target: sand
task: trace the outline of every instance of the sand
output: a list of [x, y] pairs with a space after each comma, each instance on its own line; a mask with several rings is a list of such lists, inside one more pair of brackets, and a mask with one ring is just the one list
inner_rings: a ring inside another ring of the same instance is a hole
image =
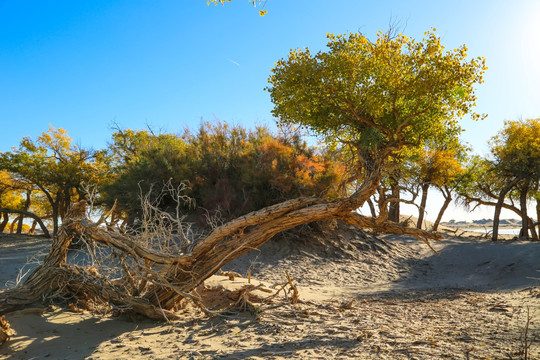
[[[517, 359], [528, 309], [530, 320], [528, 338], [540, 331], [540, 244], [523, 241], [492, 242], [479, 238], [451, 237], [433, 245], [440, 255], [436, 255], [426, 246], [412, 237], [389, 235], [374, 239], [357, 230], [342, 228], [325, 236], [277, 238], [223, 268], [244, 275], [251, 273], [250, 283], [270, 290], [273, 284], [284, 283], [287, 270], [299, 291], [299, 303], [292, 306], [281, 292], [271, 303], [258, 302], [271, 294], [258, 290], [250, 299], [256, 308], [210, 317], [191, 305], [184, 310], [185, 319], [169, 323], [85, 312], [75, 313], [57, 306], [38, 306], [6, 315], [16, 334], [0, 348], [0, 359], [342, 359], [511, 359]], [[48, 240], [42, 238], [2, 236], [0, 240], [0, 288], [17, 277], [18, 268], [36, 253], [47, 248]], [[205, 296], [208, 306], [218, 309], [234, 303], [234, 291], [248, 284], [248, 278], [215, 275], [199, 291]], [[540, 359], [540, 338], [531, 345], [531, 359]]]

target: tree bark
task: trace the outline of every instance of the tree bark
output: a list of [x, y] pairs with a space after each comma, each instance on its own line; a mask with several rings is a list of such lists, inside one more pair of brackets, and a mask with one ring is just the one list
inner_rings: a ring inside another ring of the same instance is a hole
[[536, 201], [536, 205], [537, 223], [537, 234], [539, 234], [540, 236], [540, 198], [537, 198]]
[[0, 346], [5, 342], [9, 340], [11, 332], [9, 323], [6, 321], [4, 316], [0, 316]]
[[[26, 198], [25, 203], [23, 209], [23, 211], [28, 212], [31, 202], [31, 191], [27, 190], [26, 193]], [[21, 214], [17, 227], [17, 234], [21, 234], [23, 229], [24, 216], [25, 215]]]
[[444, 188], [439, 188], [442, 193], [445, 199], [444, 203], [439, 212], [437, 218], [434, 223], [432, 231], [437, 231], [439, 225], [445, 212], [449, 205], [452, 199], [452, 193], [450, 189], [446, 186], [442, 187]]
[[376, 217], [377, 215], [375, 207], [372, 200], [370, 199], [369, 199], [366, 201], [369, 207], [372, 217]]
[[389, 207], [388, 220], [398, 223], [400, 222], [400, 190], [399, 180], [397, 177], [400, 175], [398, 174], [392, 176], [391, 180], [392, 184], [392, 191], [391, 195], [393, 199], [397, 200], [390, 202]]
[[15, 226], [16, 225], [17, 225], [19, 221], [22, 217], [23, 216], [19, 214], [12, 222], [10, 226], [10, 233], [12, 234], [16, 231]]
[[0, 212], [7, 213], [5, 214], [10, 213], [23, 214], [28, 217], [30, 217], [37, 221], [45, 236], [50, 238], [51, 237], [49, 232], [42, 221], [38, 216], [31, 212], [20, 210], [5, 208], [0, 208]]
[[530, 180], [525, 180], [522, 185], [520, 191], [520, 205], [522, 224], [522, 228], [520, 232], [520, 237], [525, 238], [529, 238], [529, 220], [527, 208], [527, 198]]
[[9, 221], [9, 213], [4, 211], [0, 211], [0, 212], [2, 215], [3, 219], [1, 223], [0, 224], [0, 233], [4, 232], [5, 228]]
[[[348, 198], [325, 202], [315, 197], [294, 199], [250, 213], [217, 227], [187, 254], [166, 253], [140, 245], [136, 239], [119, 232], [111, 232], [85, 218], [86, 201], [73, 204], [52, 242], [51, 248], [43, 263], [19, 287], [0, 292], [0, 315], [39, 300], [55, 296], [80, 299], [116, 305], [152, 318], [174, 318], [178, 316], [174, 311], [180, 300], [195, 297], [189, 293], [228, 262], [258, 247], [278, 233], [303, 224], [328, 219], [340, 219], [357, 226], [368, 227], [378, 231], [410, 234], [429, 244], [428, 239], [439, 239], [439, 235], [418, 229], [408, 228], [389, 221], [381, 221], [359, 215], [355, 210], [375, 192], [381, 174], [375, 173], [368, 176], [358, 191]], [[102, 244], [112, 247], [132, 260], [132, 271], [123, 264], [124, 277], [113, 281], [89, 269], [66, 263], [68, 246], [74, 237], [88, 239], [95, 245]]]
[[496, 204], [495, 209], [493, 223], [492, 237], [492, 241], [498, 241], [498, 231], [500, 220], [500, 215], [506, 195], [516, 184], [518, 184], [521, 178], [515, 178], [502, 189], [499, 195], [499, 198]]
[[425, 208], [427, 201], [427, 197], [430, 184], [429, 183], [426, 183], [422, 184], [422, 193], [421, 202], [419, 210], [419, 215], [417, 225], [418, 230], [423, 228], [424, 215], [425, 213]]

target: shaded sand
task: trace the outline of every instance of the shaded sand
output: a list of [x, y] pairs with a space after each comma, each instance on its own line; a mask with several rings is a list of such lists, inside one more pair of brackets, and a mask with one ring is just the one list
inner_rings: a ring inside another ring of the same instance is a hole
[[[509, 359], [508, 353], [516, 360], [520, 334], [525, 323], [527, 307], [531, 318], [529, 334], [540, 331], [540, 279], [540, 243], [517, 241], [495, 243], [477, 238], [449, 238], [433, 245], [441, 256], [434, 255], [425, 245], [410, 237], [390, 235], [375, 239], [351, 228], [342, 227], [319, 235], [276, 239], [227, 265], [226, 270], [251, 275], [250, 284], [269, 289], [276, 283], [285, 283], [285, 270], [290, 273], [300, 292], [300, 302], [295, 305], [288, 304], [282, 292], [270, 303], [258, 302], [271, 294], [259, 291], [249, 298], [256, 308], [219, 317], [208, 317], [191, 305], [184, 309], [185, 319], [168, 324], [149, 320], [95, 316], [89, 312], [75, 313], [52, 306], [27, 309], [6, 316], [18, 334], [0, 348], [0, 359], [285, 359]], [[212, 276], [199, 291], [210, 308], [220, 309], [237, 302], [234, 291], [249, 283], [247, 277]], [[13, 238], [0, 239], [0, 272], [2, 280], [15, 273], [12, 268], [32, 254], [31, 240], [23, 240], [21, 249], [13, 251]], [[531, 346], [533, 359], [540, 359], [540, 338]], [[36, 249], [41, 249], [42, 240], [35, 242]]]

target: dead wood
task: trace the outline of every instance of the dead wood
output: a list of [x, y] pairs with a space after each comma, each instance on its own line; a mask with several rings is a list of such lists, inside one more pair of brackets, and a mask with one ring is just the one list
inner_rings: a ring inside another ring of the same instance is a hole
[[0, 316], [0, 345], [1, 345], [10, 339], [11, 330], [10, 327], [9, 323], [6, 321], [4, 316]]
[[[90, 303], [135, 312], [154, 319], [170, 319], [176, 317], [175, 310], [182, 299], [187, 298], [198, 300], [191, 292], [206, 279], [216, 273], [228, 262], [258, 247], [278, 233], [308, 223], [330, 219], [340, 219], [356, 226], [369, 228], [379, 231], [413, 235], [429, 244], [427, 239], [438, 239], [440, 236], [422, 230], [404, 227], [396, 223], [364, 217], [353, 211], [374, 192], [379, 178], [375, 176], [368, 179], [360, 189], [349, 198], [328, 202], [312, 197], [291, 200], [250, 213], [216, 228], [188, 252], [166, 252], [159, 248], [151, 248], [149, 244], [144, 245], [134, 236], [104, 228], [86, 218], [86, 202], [82, 201], [72, 206], [52, 243], [51, 249], [41, 265], [20, 286], [0, 292], [0, 315], [39, 301], [56, 298], [75, 299], [82, 303]], [[68, 247], [74, 238], [85, 239], [91, 252], [103, 245], [110, 248], [116, 272], [101, 275], [94, 266], [81, 266], [67, 263]]]

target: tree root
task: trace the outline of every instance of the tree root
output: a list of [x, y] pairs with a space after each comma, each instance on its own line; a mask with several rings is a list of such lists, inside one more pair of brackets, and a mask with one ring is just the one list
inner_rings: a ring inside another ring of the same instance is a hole
[[[140, 314], [150, 318], [170, 320], [179, 317], [175, 310], [182, 299], [191, 299], [197, 303], [198, 298], [190, 293], [206, 279], [216, 273], [226, 263], [258, 247], [278, 233], [311, 222], [330, 219], [340, 219], [359, 227], [367, 227], [378, 231], [413, 235], [430, 246], [428, 239], [438, 240], [441, 236], [423, 230], [408, 228], [392, 222], [378, 222], [374, 219], [361, 216], [353, 210], [373, 189], [373, 184], [369, 183], [362, 194], [358, 192], [349, 198], [326, 203], [316, 198], [301, 198], [284, 202], [246, 215], [216, 228], [204, 239], [194, 246], [192, 251], [187, 253], [164, 252], [159, 248], [153, 248], [143, 244], [135, 237], [119, 231], [112, 231], [99, 226], [85, 217], [86, 201], [81, 201], [71, 207], [52, 243], [50, 252], [45, 258], [43, 264], [34, 270], [21, 286], [0, 292], [0, 315], [39, 301], [56, 298], [75, 299], [75, 307], [87, 304], [94, 306], [108, 306]], [[89, 245], [93, 256], [96, 248], [106, 246], [109, 250], [110, 258], [117, 262], [109, 264], [108, 273], [101, 274], [94, 266], [86, 267], [66, 263], [68, 248], [73, 238], [83, 238]], [[298, 302], [298, 290], [287, 273], [287, 284], [292, 292], [289, 302], [294, 303]]]

